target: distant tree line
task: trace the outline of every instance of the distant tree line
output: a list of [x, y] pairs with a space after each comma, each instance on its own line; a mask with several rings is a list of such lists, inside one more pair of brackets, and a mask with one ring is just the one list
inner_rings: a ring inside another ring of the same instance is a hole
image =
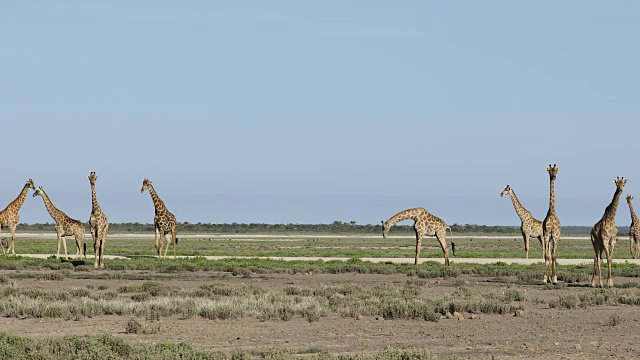
[[[287, 233], [310, 234], [320, 234], [324, 233], [331, 234], [382, 234], [381, 224], [374, 225], [370, 224], [360, 225], [353, 221], [347, 222], [335, 221], [330, 224], [284, 224], [244, 223], [219, 224], [207, 223], [193, 223], [185, 222], [179, 223], [179, 233], [216, 234], [278, 234]], [[468, 224], [454, 224], [450, 226], [454, 234], [484, 234], [511, 235], [520, 234], [519, 226], [499, 226]], [[154, 228], [153, 224], [136, 223], [110, 223], [110, 233], [154, 233]], [[27, 224], [23, 223], [18, 225], [18, 231], [43, 232], [53, 231], [54, 223], [43, 223]], [[562, 234], [571, 234], [588, 235], [591, 230], [591, 226], [562, 226]], [[390, 234], [414, 234], [412, 225], [395, 225]], [[619, 227], [619, 236], [627, 236], [629, 229], [628, 227]]]

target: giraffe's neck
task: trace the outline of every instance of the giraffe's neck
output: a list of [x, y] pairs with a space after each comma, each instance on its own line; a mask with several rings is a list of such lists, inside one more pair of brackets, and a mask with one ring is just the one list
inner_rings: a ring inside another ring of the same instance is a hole
[[633, 206], [631, 202], [629, 202], [629, 206], [631, 215], [632, 222], [637, 222], [638, 219], [634, 210]]
[[97, 200], [96, 193], [95, 184], [91, 184], [92, 196], [92, 213], [101, 213], [101, 209], [99, 205]]
[[20, 209], [24, 202], [26, 198], [28, 192], [29, 186], [29, 184], [25, 184], [22, 190], [16, 199], [10, 203], [10, 205], [6, 208], [12, 208], [18, 210]]
[[616, 189], [613, 198], [611, 202], [607, 207], [604, 214], [603, 218], [605, 218], [610, 221], [612, 220], [615, 221], [616, 211], [617, 213], [617, 208], [619, 203], [619, 199], [623, 191], [617, 188]]
[[164, 203], [159, 197], [155, 191], [152, 185], [148, 185], [148, 190], [149, 192], [155, 207], [156, 214], [165, 210], [166, 209]]
[[59, 210], [53, 205], [48, 196], [44, 191], [40, 189], [41, 190], [41, 194], [46, 208], [49, 213], [56, 222], [58, 221], [66, 215], [63, 212]]
[[410, 209], [398, 213], [390, 218], [386, 223], [388, 227], [392, 226], [398, 222], [408, 219], [410, 219], [417, 220], [415, 214], [414, 215], [415, 210], [414, 209]]
[[550, 195], [549, 210], [549, 214], [555, 214], [555, 195], [554, 180], [551, 180], [550, 183]]
[[511, 194], [511, 198], [516, 212], [521, 219], [523, 221], [527, 219], [531, 216], [530, 212], [523, 207], [519, 201], [514, 191], [512, 189]]

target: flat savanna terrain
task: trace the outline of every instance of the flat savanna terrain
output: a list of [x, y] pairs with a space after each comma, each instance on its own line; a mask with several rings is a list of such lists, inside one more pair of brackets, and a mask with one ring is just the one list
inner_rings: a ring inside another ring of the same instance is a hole
[[[192, 258], [156, 259], [152, 236], [113, 235], [108, 240], [106, 253], [129, 258], [105, 260], [105, 269], [93, 270], [93, 246], [88, 246], [89, 259], [75, 261], [75, 241], [68, 240], [70, 260], [0, 256], [0, 358], [26, 358], [28, 353], [46, 354], [41, 358], [96, 357], [97, 348], [104, 358], [176, 358], [177, 354], [195, 358], [418, 358], [637, 358], [640, 354], [640, 266], [624, 261], [629, 258], [628, 239], [622, 237], [615, 254], [614, 289], [590, 288], [592, 265], [559, 265], [559, 285], [542, 284], [542, 249], [536, 238], [531, 242], [530, 257], [541, 261], [531, 265], [506, 264], [499, 259], [525, 257], [521, 237], [454, 237], [457, 257], [496, 258], [492, 264], [455, 263], [448, 267], [424, 259], [443, 257], [435, 239], [424, 239], [420, 266], [413, 266], [415, 239], [408, 237], [389, 238], [348, 236], [233, 236], [191, 235], [179, 239], [178, 253]], [[55, 254], [55, 237], [23, 233], [16, 242], [17, 254]], [[562, 238], [558, 251], [558, 258], [591, 258], [593, 250], [588, 238]], [[281, 261], [278, 257], [312, 257], [342, 257], [344, 261]], [[407, 258], [405, 263], [363, 261], [359, 258]], [[238, 258], [207, 261], [203, 256], [271, 257], [276, 259]]]

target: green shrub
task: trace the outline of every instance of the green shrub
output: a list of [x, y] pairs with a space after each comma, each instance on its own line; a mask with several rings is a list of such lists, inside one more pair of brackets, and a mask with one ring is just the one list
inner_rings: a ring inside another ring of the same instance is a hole
[[68, 273], [68, 271], [60, 271], [58, 272], [49, 272], [42, 274], [40, 274], [37, 278], [38, 280], [49, 281], [61, 281], [65, 279]]
[[514, 301], [524, 301], [524, 296], [521, 290], [511, 288], [506, 290], [503, 295], [504, 299], [503, 301], [509, 302]]
[[252, 271], [250, 269], [241, 267], [234, 267], [231, 272], [233, 276], [249, 277], [252, 275]]
[[287, 295], [305, 296], [309, 296], [313, 295], [313, 291], [311, 288], [307, 287], [303, 287], [292, 285], [285, 287], [284, 292]]
[[142, 325], [139, 321], [134, 318], [131, 318], [127, 321], [125, 329], [125, 333], [130, 334], [137, 334], [142, 333]]
[[325, 312], [319, 305], [315, 304], [311, 304], [298, 310], [301, 316], [310, 322], [317, 322], [321, 317], [326, 316]]
[[139, 294], [135, 294], [131, 296], [131, 299], [135, 302], [141, 302], [148, 301], [151, 297], [152, 296], [148, 293], [143, 293]]
[[210, 320], [214, 320], [218, 319], [220, 320], [233, 319], [243, 316], [242, 310], [236, 307], [229, 305], [215, 305], [205, 306], [199, 310], [199, 316], [203, 317]]
[[273, 320], [279, 320], [288, 321], [292, 319], [295, 314], [295, 310], [291, 307], [282, 305], [284, 306], [272, 307], [264, 307], [258, 315], [257, 318], [262, 321]]
[[623, 322], [623, 318], [619, 316], [614, 314], [615, 315], [610, 316], [607, 321], [607, 325], [612, 327], [620, 324]]

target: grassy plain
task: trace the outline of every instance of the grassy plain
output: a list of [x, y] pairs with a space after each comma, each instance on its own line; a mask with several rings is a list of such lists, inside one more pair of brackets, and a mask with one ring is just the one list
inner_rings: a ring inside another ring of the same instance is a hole
[[[192, 256], [249, 256], [290, 257], [372, 257], [376, 258], [399, 257], [409, 258], [415, 255], [415, 238], [410, 236], [392, 237], [383, 240], [381, 236], [335, 235], [279, 235], [268, 236], [234, 235], [221, 236], [207, 235], [187, 235], [180, 238], [178, 245], [179, 255]], [[452, 239], [447, 239], [449, 245], [455, 243], [457, 257], [468, 258], [484, 257], [491, 258], [524, 258], [523, 240], [519, 235], [507, 236], [471, 236], [457, 236]], [[153, 236], [147, 235], [116, 234], [109, 237], [105, 254], [131, 256], [156, 256]], [[56, 239], [52, 233], [46, 236], [24, 233], [16, 240], [17, 253], [36, 254], [51, 254], [56, 252]], [[587, 236], [566, 236], [561, 239], [558, 249], [558, 258], [584, 259], [593, 257], [593, 248]], [[442, 252], [435, 238], [426, 237], [423, 242], [420, 258], [442, 257]], [[614, 255], [618, 259], [630, 259], [629, 244], [627, 237], [620, 237]], [[531, 239], [529, 257], [542, 259], [542, 247], [537, 239]], [[75, 241], [69, 238], [67, 242], [69, 253], [75, 256]], [[91, 239], [86, 237], [87, 253], [93, 252]]]

